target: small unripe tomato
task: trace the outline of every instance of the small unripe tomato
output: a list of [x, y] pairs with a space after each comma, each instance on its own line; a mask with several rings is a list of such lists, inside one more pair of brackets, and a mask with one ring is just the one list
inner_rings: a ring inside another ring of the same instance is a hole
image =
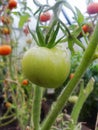
[[12, 9], [17, 7], [17, 1], [15, 0], [9, 0], [8, 5], [8, 7], [11, 11]]
[[69, 97], [68, 101], [71, 103], [75, 104], [77, 102], [78, 98], [78, 96], [74, 95], [73, 95]]
[[46, 22], [50, 20], [51, 16], [52, 15], [48, 12], [43, 12], [45, 13], [41, 13], [39, 18], [40, 20], [40, 22]]
[[22, 85], [28, 85], [29, 83], [30, 82], [26, 79], [25, 79], [22, 81]]
[[28, 79], [33, 83], [42, 87], [49, 88], [56, 88], [61, 86], [64, 82], [68, 76], [70, 71], [70, 57], [67, 50], [64, 48], [57, 46], [50, 49], [50, 48], [34, 46], [34, 47], [28, 50], [24, 55], [22, 61], [22, 68], [23, 72], [27, 79]]
[[12, 51], [12, 49], [10, 45], [0, 45], [0, 55], [4, 56], [5, 55], [9, 55]]

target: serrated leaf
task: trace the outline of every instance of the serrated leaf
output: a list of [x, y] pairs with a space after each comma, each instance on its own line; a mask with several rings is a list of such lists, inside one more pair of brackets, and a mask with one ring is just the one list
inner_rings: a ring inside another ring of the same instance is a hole
[[28, 13], [26, 13], [22, 15], [21, 14], [18, 27], [21, 28], [22, 28], [24, 24], [28, 19], [30, 16]]

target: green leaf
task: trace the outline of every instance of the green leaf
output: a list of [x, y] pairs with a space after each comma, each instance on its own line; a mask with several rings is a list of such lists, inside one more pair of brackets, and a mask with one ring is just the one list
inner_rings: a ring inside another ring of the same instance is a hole
[[12, 13], [17, 16], [21, 16], [21, 13], [17, 11], [16, 11], [12, 12]]
[[76, 7], [75, 6], [76, 12], [76, 17], [75, 18], [78, 23], [81, 24], [84, 22], [84, 17], [80, 10]]
[[20, 16], [19, 25], [18, 24], [19, 28], [22, 28], [25, 22], [27, 22], [27, 21], [30, 16], [28, 13], [26, 13]]
[[70, 36], [68, 36], [68, 47], [70, 50], [72, 54], [74, 51], [73, 45], [74, 47], [74, 41], [72, 37]]

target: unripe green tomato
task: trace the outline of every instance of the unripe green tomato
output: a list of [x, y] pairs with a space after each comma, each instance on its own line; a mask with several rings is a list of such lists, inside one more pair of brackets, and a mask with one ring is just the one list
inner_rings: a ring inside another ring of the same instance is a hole
[[56, 88], [61, 86], [68, 76], [68, 75], [70, 71], [70, 57], [66, 49], [58, 46], [54, 47], [50, 49], [45, 47], [40, 47], [36, 46], [28, 50], [24, 55], [22, 61], [22, 68], [23, 72], [26, 77], [27, 78], [33, 83], [42, 87], [49, 88]]
[[78, 98], [78, 96], [74, 95], [72, 96], [70, 96], [68, 100], [69, 102], [75, 104], [77, 102]]

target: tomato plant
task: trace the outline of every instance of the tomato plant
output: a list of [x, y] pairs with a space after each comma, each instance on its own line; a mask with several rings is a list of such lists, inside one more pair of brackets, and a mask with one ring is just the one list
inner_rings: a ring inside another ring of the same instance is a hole
[[[27, 1], [22, 0], [18, 2], [14, 0], [2, 0], [0, 3], [0, 13], [1, 17], [0, 26], [0, 64], [0, 90], [2, 90], [2, 94], [0, 91], [0, 105], [3, 109], [8, 108], [6, 112], [0, 115], [0, 127], [1, 127], [12, 122], [16, 119], [18, 120], [20, 129], [25, 130], [28, 128], [36, 130], [49, 130], [54, 128], [54, 123], [58, 117], [63, 108], [67, 102], [69, 98], [75, 89], [79, 85], [80, 90], [79, 101], [75, 102], [75, 108], [73, 113], [72, 111], [71, 119], [75, 123], [73, 123], [67, 128], [74, 130], [75, 126], [78, 122], [78, 117], [81, 109], [86, 99], [92, 91], [94, 84], [94, 80], [92, 77], [86, 83], [81, 85], [82, 79], [86, 70], [91, 63], [97, 58], [97, 54], [98, 34], [98, 25], [95, 19], [97, 15], [94, 15], [92, 19], [88, 20], [92, 16], [88, 14], [87, 20], [78, 8], [73, 9], [70, 4], [66, 1], [61, 0], [59, 1], [55, 1], [54, 5], [49, 5], [48, 0], [45, 5], [41, 4], [40, 1], [33, 0], [33, 4], [37, 7], [35, 12], [28, 6]], [[47, 108], [47, 100], [51, 99], [46, 99], [45, 109], [46, 115], [44, 115], [44, 121], [42, 116], [43, 112], [42, 110], [43, 104], [43, 98], [46, 98], [45, 95], [48, 90], [53, 90], [53, 95], [58, 89], [58, 95], [57, 99], [51, 108]], [[69, 24], [65, 23], [61, 17], [61, 13], [64, 13], [63, 6], [69, 9], [73, 14], [74, 22]], [[77, 60], [79, 62], [76, 62], [76, 58], [69, 58], [77, 52], [78, 46], [82, 53], [81, 56], [78, 53]], [[67, 123], [61, 121], [60, 127], [59, 129], [66, 129], [65, 125], [62, 126], [61, 124]], [[91, 25], [93, 34], [89, 33], [89, 29], [87, 25]], [[18, 17], [17, 25], [13, 24]], [[82, 30], [82, 38], [78, 37]], [[19, 8], [14, 11], [17, 6], [19, 3]], [[9, 116], [11, 117], [11, 120], [6, 120]], [[71, 100], [74, 102], [75, 101], [73, 97]], [[46, 111], [50, 110], [50, 113], [46, 112]], [[52, 17], [51, 12], [52, 12], [54, 17]], [[72, 122], [68, 122], [68, 125]], [[31, 25], [33, 25], [33, 30]], [[96, 56], [95, 53], [95, 49], [96, 51]], [[70, 74], [74, 73], [74, 75]], [[90, 39], [91, 34], [92, 36]]]

